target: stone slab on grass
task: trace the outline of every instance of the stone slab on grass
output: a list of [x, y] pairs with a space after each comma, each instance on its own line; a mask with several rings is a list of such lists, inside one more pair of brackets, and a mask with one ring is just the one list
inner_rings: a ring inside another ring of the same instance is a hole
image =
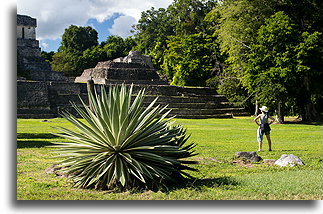
[[252, 162], [258, 162], [262, 160], [263, 159], [259, 156], [258, 156], [256, 152], [236, 152], [235, 154], [237, 158], [242, 158]]
[[290, 167], [300, 165], [305, 165], [302, 160], [298, 157], [292, 154], [286, 155], [287, 154], [283, 154], [275, 163], [275, 165], [284, 166], [288, 166]]

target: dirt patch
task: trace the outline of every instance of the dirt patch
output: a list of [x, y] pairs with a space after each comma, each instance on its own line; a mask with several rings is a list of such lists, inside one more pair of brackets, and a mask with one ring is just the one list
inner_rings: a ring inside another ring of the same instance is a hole
[[275, 159], [265, 159], [264, 158], [263, 163], [269, 165], [274, 165], [276, 161]]
[[250, 168], [254, 167], [251, 163], [243, 161], [244, 160], [234, 160], [233, 163], [238, 164], [241, 166]]

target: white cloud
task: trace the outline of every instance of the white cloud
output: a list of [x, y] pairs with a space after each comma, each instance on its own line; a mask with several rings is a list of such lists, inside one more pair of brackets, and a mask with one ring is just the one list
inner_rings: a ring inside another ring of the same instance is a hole
[[117, 35], [122, 37], [125, 38], [131, 35], [132, 35], [130, 31], [131, 27], [136, 23], [137, 23], [137, 21], [134, 17], [130, 16], [121, 16], [116, 19], [115, 20], [113, 25], [112, 28], [108, 29], [109, 32], [113, 35]]
[[41, 45], [42, 48], [46, 49], [48, 47], [48, 43], [44, 42], [42, 42]]
[[[119, 13], [125, 15], [118, 21], [122, 23], [126, 19], [131, 20], [130, 16], [137, 21], [140, 20], [141, 12], [149, 9], [152, 7], [158, 8], [163, 7], [167, 7], [171, 4], [172, 0], [67, 0], [17, 0], [17, 10], [18, 14], [28, 15], [37, 19], [38, 26], [37, 29], [37, 39], [56, 39], [62, 36], [65, 29], [72, 24], [77, 25], [84, 26], [90, 18], [96, 18], [100, 23], [108, 19], [115, 13]], [[120, 33], [125, 31], [121, 30], [126, 26], [114, 26], [111, 30]], [[127, 24], [130, 30], [131, 25]]]

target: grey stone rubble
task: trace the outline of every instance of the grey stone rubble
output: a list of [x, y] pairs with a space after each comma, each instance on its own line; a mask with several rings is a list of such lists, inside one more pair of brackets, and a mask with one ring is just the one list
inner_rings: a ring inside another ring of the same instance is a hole
[[130, 51], [128, 55], [129, 56], [124, 57], [120, 57], [116, 59], [113, 60], [113, 62], [133, 63], [137, 63], [144, 64], [148, 66], [152, 69], [154, 69], [151, 56], [147, 55], [142, 55], [140, 51]]
[[287, 154], [283, 154], [276, 162], [275, 160], [275, 165], [281, 166], [284, 167], [282, 166], [287, 166], [291, 167], [299, 165], [304, 165], [304, 162], [298, 157], [292, 154], [286, 155]]
[[236, 152], [235, 154], [236, 158], [242, 158], [252, 162], [258, 162], [262, 160], [263, 159], [259, 156], [258, 156], [256, 152]]

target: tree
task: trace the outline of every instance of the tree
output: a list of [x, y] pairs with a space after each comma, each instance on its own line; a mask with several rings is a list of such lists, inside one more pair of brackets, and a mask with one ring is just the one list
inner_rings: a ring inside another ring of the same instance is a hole
[[152, 60], [157, 70], [160, 70], [160, 67], [163, 63], [163, 58], [164, 52], [167, 48], [166, 39], [167, 41], [168, 36], [172, 36], [175, 35], [175, 31], [173, 23], [172, 24], [173, 20], [169, 11], [163, 8], [156, 9], [152, 7], [151, 9], [141, 13], [141, 17], [137, 25], [134, 26], [134, 31], [135, 35], [134, 38], [137, 44], [136, 49], [147, 55], [151, 55], [153, 59]]
[[299, 113], [302, 117], [302, 121], [312, 121], [323, 120], [322, 116], [319, 115], [323, 113], [323, 86], [322, 82], [323, 76], [323, 50], [322, 33], [316, 31], [313, 33], [303, 32], [300, 37], [300, 43], [295, 47], [297, 66], [296, 64], [297, 80], [297, 86], [299, 87], [294, 87], [292, 93], [297, 95], [295, 98]]
[[213, 67], [212, 57], [211, 57], [214, 51], [213, 46], [212, 37], [207, 36], [202, 33], [195, 34], [185, 36], [177, 36], [171, 37], [168, 43], [168, 48], [165, 52], [165, 56], [164, 63], [162, 67], [165, 71], [168, 78], [172, 80], [171, 84], [185, 86], [183, 85], [196, 86], [205, 86], [207, 79], [211, 78], [212, 71]]
[[96, 30], [89, 26], [85, 27], [72, 25], [69, 28], [65, 29], [62, 39], [61, 45], [59, 48], [59, 52], [61, 51], [65, 51], [75, 53], [81, 53], [87, 49], [92, 47], [98, 45], [98, 34]]
[[60, 51], [62, 52], [58, 52], [53, 55], [53, 60], [51, 63], [51, 64], [53, 71], [57, 71], [62, 72], [67, 76], [75, 76], [79, 75], [84, 71], [82, 63], [81, 56], [73, 54], [73, 53], [65, 51]]
[[204, 22], [205, 15], [209, 12], [214, 8], [216, 4], [214, 0], [174, 0], [174, 2], [169, 6], [168, 10], [173, 18], [173, 22], [175, 26], [176, 36], [182, 36], [193, 34], [200, 32]]
[[221, 52], [227, 55], [226, 63], [227, 69], [236, 74], [239, 79], [243, 76], [243, 67], [247, 60], [246, 55], [250, 52], [251, 46], [256, 38], [258, 29], [262, 26], [266, 17], [268, 17], [272, 14], [272, 10], [265, 4], [260, 4], [261, 0], [256, 0], [252, 1], [246, 0], [227, 0], [220, 6], [210, 12], [216, 16], [220, 16], [219, 22], [215, 32], [217, 35], [220, 46]]
[[125, 41], [122, 37], [118, 36], [109, 36], [104, 44], [103, 48], [106, 53], [106, 56], [108, 60], [114, 59], [120, 57], [127, 55], [130, 50], [132, 49], [132, 45], [134, 45], [135, 44], [132, 38], [130, 37], [128, 37]]
[[244, 68], [248, 60], [247, 56], [250, 52], [251, 46], [256, 39], [257, 31], [264, 22], [264, 20], [272, 10], [267, 4], [263, 4], [263, 0], [256, 0], [252, 1], [246, 0], [226, 0], [209, 12], [206, 17], [210, 21], [214, 23], [210, 30], [213, 30], [214, 38], [215, 36], [221, 53], [218, 61], [221, 65], [220, 69], [214, 73], [212, 78], [208, 81], [208, 85], [217, 88], [219, 94], [224, 94], [231, 103], [238, 103], [248, 109], [253, 109], [252, 104], [255, 100], [251, 93], [250, 95], [244, 86], [243, 87], [242, 79], [244, 75]]
[[107, 60], [107, 55], [105, 50], [102, 46], [98, 45], [91, 48], [86, 49], [80, 57], [81, 61], [83, 62], [82, 67], [83, 70], [88, 68], [92, 68], [95, 67], [98, 62]]
[[[291, 70], [295, 69], [299, 71], [303, 69], [304, 72], [298, 72], [294, 77], [295, 81], [289, 82], [295, 84], [288, 88], [288, 94], [291, 94], [290, 99], [286, 100], [284, 105], [288, 105], [286, 109], [293, 109], [300, 113], [305, 121], [309, 118], [319, 118], [318, 114], [309, 116], [309, 113], [322, 112], [322, 88], [319, 80], [322, 79], [323, 62], [322, 58], [323, 46], [317, 38], [323, 31], [323, 16], [321, 15], [323, 10], [323, 2], [316, 0], [291, 0], [287, 1], [269, 0], [227, 0], [208, 14], [217, 18], [220, 15], [219, 23], [215, 29], [222, 54], [227, 56], [223, 73], [216, 77], [214, 83], [218, 84], [218, 89], [224, 89], [230, 94], [232, 101], [249, 101], [256, 102], [260, 95], [246, 86], [245, 81], [250, 77], [245, 77], [247, 69], [257, 70], [259, 68], [249, 68], [258, 58], [256, 53], [261, 52], [257, 47], [260, 43], [259, 31], [261, 27], [265, 28], [270, 26], [264, 22], [276, 13], [282, 11], [288, 18], [289, 25], [292, 25], [294, 36], [285, 35], [291, 40], [284, 40], [286, 43], [282, 43], [282, 46], [277, 45], [276, 48], [283, 48], [276, 50], [286, 54], [271, 57], [271, 61], [266, 57], [259, 66], [263, 66], [265, 71], [269, 67], [274, 68], [275, 60], [285, 60], [283, 65], [279, 65], [281, 69], [288, 64], [293, 65], [293, 69], [286, 67]], [[270, 36], [278, 40], [284, 38], [279, 35], [278, 31], [276, 35], [269, 31], [262, 34], [263, 38]], [[230, 87], [232, 90], [226, 90], [226, 82], [232, 82], [238, 86], [243, 82], [245, 87]], [[284, 70], [272, 69], [272, 75], [282, 73]], [[271, 52], [275, 55], [275, 52], [268, 46], [269, 50], [263, 47], [263, 51]], [[290, 44], [295, 48], [289, 47], [288, 50], [286, 44]], [[282, 84], [281, 91], [287, 85]], [[279, 92], [278, 88], [274, 91], [272, 87], [273, 92]], [[292, 88], [299, 90], [292, 92]], [[262, 45], [269, 45], [269, 43], [263, 43]], [[284, 29], [281, 33], [286, 33]], [[263, 53], [258, 53], [263, 57]], [[220, 84], [225, 84], [223, 88]], [[309, 85], [306, 89], [305, 85]], [[279, 105], [274, 105], [278, 108]]]
[[97, 36], [97, 32], [90, 27], [79, 27], [72, 25], [67, 29], [66, 28], [62, 38], [62, 42], [58, 52], [53, 55], [52, 67], [54, 71], [59, 71], [63, 72], [68, 76], [77, 76], [81, 74], [86, 69], [94, 67], [99, 61], [104, 61], [127, 55], [134, 45], [135, 47], [135, 41], [130, 37], [124, 39], [118, 36], [109, 36], [106, 41], [101, 43], [101, 45], [98, 45]]
[[141, 18], [136, 26], [134, 26], [135, 38], [138, 44], [136, 48], [141, 51], [141, 52], [152, 56], [155, 67], [163, 74], [167, 73], [171, 73], [161, 68], [162, 65], [169, 62], [164, 62], [166, 52], [168, 48], [167, 41], [175, 37], [184, 37], [202, 32], [204, 32], [204, 17], [215, 5], [215, 0], [175, 0], [167, 9], [161, 8], [157, 9], [153, 8], [142, 13]]
[[96, 30], [95, 30], [90, 27], [80, 27], [73, 25], [66, 29], [62, 37], [62, 41], [57, 53], [53, 54], [53, 60], [51, 63], [53, 71], [57, 71], [64, 72], [68, 76], [77, 76], [82, 74], [83, 70], [88, 66], [93, 64], [92, 62], [88, 62], [86, 58], [83, 57], [83, 52], [98, 45], [98, 38]]
[[50, 63], [51, 61], [52, 63], [53, 57], [54, 53], [55, 55], [54, 51], [47, 52], [43, 51], [42, 50], [41, 55], [45, 60], [46, 61]]
[[[308, 104], [312, 102], [310, 98], [312, 94], [309, 84], [313, 78], [319, 76], [314, 74], [315, 70], [312, 70], [309, 61], [309, 56], [315, 57], [311, 51], [319, 46], [319, 37], [320, 33], [316, 32], [312, 34], [306, 33], [301, 33], [297, 28], [296, 24], [293, 24], [291, 20], [284, 12], [281, 11], [276, 13], [271, 17], [265, 20], [265, 24], [258, 29], [257, 40], [251, 47], [251, 51], [248, 56], [248, 60], [244, 74], [243, 80], [250, 93], [255, 93], [258, 100], [262, 103], [272, 107], [277, 110], [277, 117], [279, 122], [284, 122], [285, 108], [290, 107], [286, 104], [295, 105], [302, 111], [305, 106], [300, 103], [304, 102]], [[313, 119], [301, 113], [304, 120]], [[312, 114], [316, 113], [313, 110]], [[315, 117], [319, 116], [316, 114]]]

